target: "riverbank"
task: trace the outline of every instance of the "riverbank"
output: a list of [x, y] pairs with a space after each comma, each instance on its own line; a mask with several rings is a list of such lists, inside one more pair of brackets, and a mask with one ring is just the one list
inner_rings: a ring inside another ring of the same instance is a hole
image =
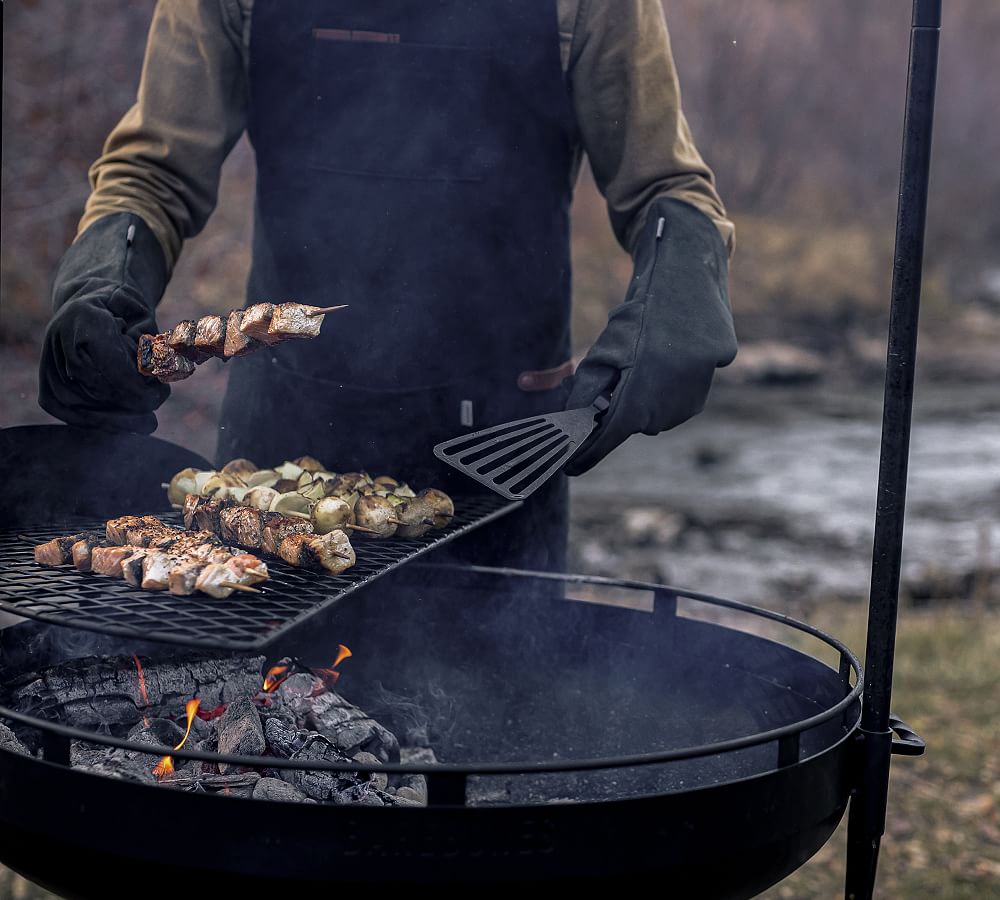
[[[881, 393], [875, 386], [755, 387], [722, 383], [701, 416], [665, 435], [633, 438], [593, 471], [573, 482], [572, 568], [576, 571], [665, 582], [774, 607], [800, 611], [833, 599], [864, 597], [868, 588], [880, 437]], [[903, 568], [904, 592], [917, 601], [960, 599], [1000, 600], [1000, 400], [994, 385], [921, 384], [918, 388], [912, 436]]]

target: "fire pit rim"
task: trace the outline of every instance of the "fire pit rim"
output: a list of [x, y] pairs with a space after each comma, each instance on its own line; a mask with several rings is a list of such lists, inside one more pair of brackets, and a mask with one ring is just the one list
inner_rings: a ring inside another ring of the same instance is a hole
[[[780, 743], [820, 726], [847, 712], [860, 698], [864, 685], [864, 674], [859, 658], [839, 639], [793, 617], [761, 607], [700, 592], [657, 583], [597, 576], [466, 565], [433, 565], [438, 570], [450, 569], [505, 578], [526, 578], [653, 591], [657, 604], [662, 598], [671, 600], [674, 615], [679, 597], [768, 619], [814, 637], [840, 653], [840, 677], [846, 688], [852, 670], [856, 677], [855, 684], [840, 701], [815, 715], [780, 727], [728, 740], [670, 750], [622, 756], [534, 762], [405, 764], [400, 763], [370, 764], [347, 762], [311, 761], [307, 764], [291, 759], [218, 753], [134, 742], [38, 718], [0, 706], [0, 717], [19, 722], [54, 737], [67, 746], [71, 738], [154, 756], [170, 755], [179, 758], [223, 763], [249, 768], [267, 768], [309, 771], [416, 774], [443, 776], [561, 773], [624, 768], [675, 762], [738, 751], [777, 741], [779, 745], [778, 768], [782, 767]], [[796, 648], [789, 648], [822, 664], [815, 656]], [[858, 725], [856, 721], [845, 727], [845, 734], [851, 734]]]

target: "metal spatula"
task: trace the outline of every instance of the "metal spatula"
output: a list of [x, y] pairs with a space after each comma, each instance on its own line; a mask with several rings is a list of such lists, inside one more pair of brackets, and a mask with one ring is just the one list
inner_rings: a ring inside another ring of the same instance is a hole
[[598, 417], [608, 408], [611, 399], [601, 395], [589, 407], [522, 419], [458, 437], [438, 444], [432, 449], [438, 458], [508, 499], [521, 500], [530, 495], [562, 467], [596, 427]]

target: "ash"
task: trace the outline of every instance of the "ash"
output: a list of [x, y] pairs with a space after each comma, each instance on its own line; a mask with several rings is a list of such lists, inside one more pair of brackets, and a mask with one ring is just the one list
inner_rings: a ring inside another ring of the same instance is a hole
[[[4, 688], [4, 705], [30, 715], [123, 738], [138, 744], [178, 746], [187, 726], [185, 703], [193, 698], [200, 701], [185, 747], [202, 751], [270, 757], [300, 761], [355, 762], [371, 765], [386, 762], [435, 762], [430, 748], [402, 749], [395, 735], [310, 672], [295, 672], [270, 692], [262, 691], [264, 657], [219, 658], [186, 654], [183, 658], [141, 658], [142, 678], [133, 656], [88, 657], [50, 667], [18, 679]], [[174, 771], [160, 777], [153, 773], [160, 756], [78, 740], [71, 743], [71, 765], [96, 774], [176, 789], [287, 802], [395, 806], [426, 806], [426, 782], [422, 775], [269, 769], [250, 770], [219, 763], [173, 757]], [[35, 728], [0, 722], [0, 748], [30, 755], [40, 754], [41, 737]]]

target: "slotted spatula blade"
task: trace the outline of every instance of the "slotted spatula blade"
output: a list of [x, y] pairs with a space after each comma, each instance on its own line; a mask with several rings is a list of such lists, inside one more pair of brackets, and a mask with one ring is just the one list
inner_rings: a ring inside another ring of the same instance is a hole
[[530, 495], [564, 465], [594, 429], [598, 418], [609, 406], [609, 399], [602, 395], [589, 407], [522, 419], [458, 437], [438, 444], [432, 449], [438, 458], [508, 499], [521, 500]]

